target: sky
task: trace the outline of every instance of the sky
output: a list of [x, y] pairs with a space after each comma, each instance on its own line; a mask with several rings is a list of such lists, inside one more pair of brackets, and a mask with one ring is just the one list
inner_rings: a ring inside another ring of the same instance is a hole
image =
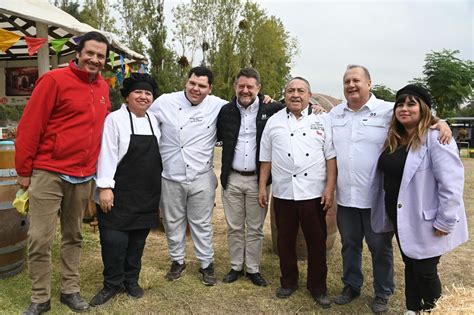
[[[369, 70], [372, 78], [372, 84], [382, 84], [394, 90], [401, 88], [414, 78], [421, 77], [426, 54], [444, 49], [459, 50], [458, 57], [464, 60], [474, 60], [474, 0], [325, 0], [256, 0], [260, 7], [266, 10], [267, 14], [276, 16], [282, 21], [286, 29], [299, 43], [299, 54], [293, 57], [292, 76], [302, 76], [309, 80], [313, 91], [343, 99], [342, 78], [348, 64], [358, 64], [366, 66]], [[184, 1], [165, 0], [165, 22], [168, 27], [168, 37], [172, 37], [172, 19], [171, 8]]]

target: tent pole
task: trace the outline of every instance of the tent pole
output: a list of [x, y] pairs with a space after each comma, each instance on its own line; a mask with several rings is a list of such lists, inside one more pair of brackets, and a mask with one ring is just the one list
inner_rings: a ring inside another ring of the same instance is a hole
[[[45, 44], [39, 49], [37, 54], [38, 58], [38, 72], [39, 76], [40, 76], [46, 72], [49, 71], [49, 44]], [[37, 38], [45, 38], [49, 39], [48, 30], [48, 25], [45, 24], [40, 22], [36, 22], [36, 34]]]

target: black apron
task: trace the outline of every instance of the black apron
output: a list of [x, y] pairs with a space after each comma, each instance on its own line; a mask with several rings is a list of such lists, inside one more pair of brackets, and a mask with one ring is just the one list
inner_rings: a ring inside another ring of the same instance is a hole
[[130, 142], [127, 152], [118, 165], [114, 178], [115, 182], [114, 195], [114, 205], [109, 213], [104, 213], [99, 211], [97, 212], [100, 228], [119, 230], [129, 230], [155, 228], [159, 226], [159, 204], [161, 192], [161, 184], [162, 162], [157, 140], [155, 136], [149, 116], [146, 114], [153, 135], [135, 135], [133, 125], [131, 113], [127, 107], [130, 119], [131, 129]]

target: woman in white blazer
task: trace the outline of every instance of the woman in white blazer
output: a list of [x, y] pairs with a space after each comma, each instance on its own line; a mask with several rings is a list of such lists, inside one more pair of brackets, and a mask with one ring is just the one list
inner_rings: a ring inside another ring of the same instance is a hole
[[437, 139], [439, 132], [429, 128], [435, 120], [431, 113], [431, 101], [426, 90], [416, 85], [408, 85], [397, 92], [394, 113], [382, 153], [375, 171], [373, 185], [374, 198], [371, 217], [372, 226], [375, 232], [395, 231], [405, 266], [405, 288], [406, 306], [408, 310], [416, 312], [433, 308], [435, 302], [441, 295], [441, 283], [437, 272], [437, 268], [441, 255], [467, 241], [468, 235], [465, 211], [463, 201], [464, 171], [455, 142], [446, 145], [440, 144]]

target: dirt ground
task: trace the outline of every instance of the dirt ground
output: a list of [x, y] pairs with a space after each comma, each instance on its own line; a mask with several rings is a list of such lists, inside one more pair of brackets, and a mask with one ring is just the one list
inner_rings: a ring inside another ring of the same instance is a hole
[[[299, 290], [288, 299], [277, 299], [274, 292], [279, 285], [279, 273], [278, 256], [273, 253], [270, 223], [270, 215], [267, 215], [264, 231], [265, 237], [261, 272], [270, 285], [266, 288], [256, 287], [244, 278], [230, 284], [221, 283], [223, 276], [230, 270], [226, 228], [219, 188], [216, 194], [216, 205], [213, 216], [216, 272], [219, 282], [215, 287], [206, 287], [201, 284], [198, 274], [199, 265], [194, 255], [194, 250], [189, 236], [187, 242], [186, 273], [180, 281], [168, 282], [164, 277], [169, 267], [169, 262], [166, 241], [163, 231], [158, 230], [152, 232], [148, 239], [144, 255], [140, 282], [145, 290], [145, 296], [138, 300], [132, 299], [123, 294], [102, 307], [91, 309], [90, 314], [151, 314], [156, 313], [177, 314], [240, 313], [315, 313], [338, 314], [361, 314], [370, 313], [370, 306], [373, 296], [370, 256], [366, 247], [363, 254], [363, 270], [365, 278], [361, 296], [348, 305], [340, 306], [333, 304], [331, 309], [323, 310], [314, 303], [305, 288], [306, 261], [299, 261], [300, 277]], [[439, 269], [440, 276], [444, 287], [448, 288], [453, 285], [462, 286], [469, 290], [474, 290], [474, 274], [473, 270], [474, 244], [470, 239], [467, 243], [442, 257]], [[84, 242], [81, 269], [81, 292], [86, 299], [90, 299], [102, 286], [102, 267], [98, 234], [85, 224]], [[30, 285], [26, 269], [18, 276], [0, 280], [0, 313], [17, 314], [29, 303]], [[340, 239], [338, 234], [334, 246], [328, 255], [328, 280], [329, 296], [335, 296], [342, 288], [341, 276], [342, 268]], [[405, 312], [404, 299], [403, 265], [396, 242], [394, 240], [396, 291], [389, 302], [391, 315]], [[465, 200], [471, 238], [474, 233], [473, 223], [474, 217], [474, 159], [462, 159], [466, 169]], [[59, 303], [58, 256], [58, 241], [56, 240], [53, 250], [54, 273], [52, 288], [52, 309], [50, 314], [63, 314], [68, 312], [67, 308]], [[216, 174], [219, 175], [220, 164], [216, 162]]]

